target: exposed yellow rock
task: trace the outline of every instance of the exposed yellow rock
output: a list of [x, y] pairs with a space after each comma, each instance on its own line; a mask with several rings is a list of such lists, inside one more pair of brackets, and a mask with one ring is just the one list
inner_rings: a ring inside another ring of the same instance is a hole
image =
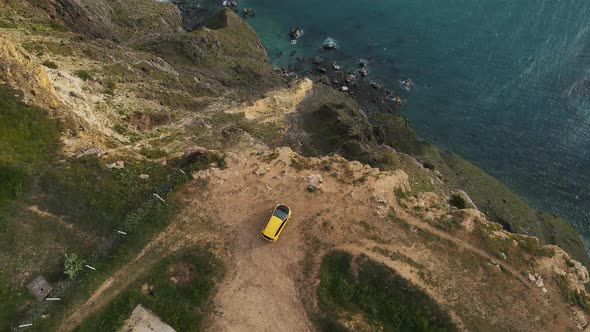
[[0, 78], [23, 93], [26, 101], [31, 102], [43, 108], [55, 109], [59, 107], [60, 103], [55, 94], [54, 88], [44, 68], [29, 55], [26, 52], [22, 47], [0, 36]]
[[246, 118], [250, 120], [260, 120], [263, 122], [274, 122], [280, 120], [286, 114], [295, 112], [298, 105], [302, 101], [313, 86], [313, 82], [309, 79], [305, 78], [288, 88], [276, 90], [269, 93], [266, 97], [256, 101], [253, 105], [245, 107], [241, 105], [226, 111], [229, 113], [240, 113], [244, 112]]

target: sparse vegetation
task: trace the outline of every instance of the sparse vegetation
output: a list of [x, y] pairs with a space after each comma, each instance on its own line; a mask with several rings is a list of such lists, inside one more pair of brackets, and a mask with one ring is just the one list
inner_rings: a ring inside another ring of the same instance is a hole
[[42, 64], [46, 67], [52, 69], [58, 69], [58, 65], [54, 62], [49, 60], [44, 60]]
[[451, 320], [436, 304], [433, 300], [385, 266], [364, 257], [356, 258], [356, 263], [358, 267], [358, 278], [353, 275], [351, 266], [353, 258], [350, 254], [343, 252], [334, 252], [325, 256], [322, 263], [318, 293], [320, 305], [325, 315], [320, 321], [320, 327], [326, 331], [339, 330], [346, 330], [341, 323], [342, 320], [346, 321], [347, 314], [361, 313], [374, 330], [397, 331], [451, 331], [456, 330]]
[[112, 79], [106, 79], [103, 83], [104, 90], [103, 91], [104, 94], [113, 95], [116, 87], [116, 82]]
[[217, 281], [223, 274], [221, 262], [205, 249], [192, 249], [180, 254], [167, 257], [152, 268], [148, 274], [139, 278], [105, 308], [85, 321], [78, 327], [76, 331], [116, 331], [120, 329], [135, 307], [140, 304], [152, 311], [177, 331], [192, 331], [199, 330], [200, 324], [210, 308], [208, 302]]
[[390, 258], [395, 261], [400, 261], [405, 263], [417, 269], [424, 269], [423, 265], [406, 256], [396, 252], [379, 247], [376, 247], [372, 250], [380, 254]]
[[555, 282], [559, 288], [563, 296], [564, 300], [573, 305], [577, 305], [585, 311], [590, 313], [590, 298], [586, 295], [583, 294], [578, 291], [571, 289], [568, 279], [564, 276], [557, 275], [553, 278]]
[[262, 160], [266, 162], [270, 162], [278, 158], [279, 157], [279, 153], [277, 151], [273, 151], [273, 152], [266, 154], [261, 157], [261, 161]]
[[435, 225], [437, 228], [447, 232], [452, 233], [456, 231], [462, 227], [462, 223], [461, 219], [452, 217], [450, 218], [444, 218], [438, 221]]
[[14, 23], [1, 19], [0, 20], [0, 29], [14, 29], [18, 28], [18, 25]]
[[81, 69], [75, 72], [76, 76], [85, 81], [88, 81], [93, 79], [93, 72], [91, 71]]
[[167, 152], [165, 150], [158, 148], [152, 148], [143, 146], [139, 153], [150, 159], [158, 159], [163, 158], [167, 156]]

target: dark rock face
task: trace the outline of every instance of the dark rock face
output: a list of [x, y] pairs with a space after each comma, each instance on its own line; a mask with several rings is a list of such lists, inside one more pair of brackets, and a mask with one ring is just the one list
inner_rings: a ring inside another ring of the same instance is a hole
[[95, 11], [93, 12], [86, 7], [83, 0], [28, 0], [29, 2], [42, 8], [48, 11], [49, 15], [54, 18], [62, 20], [65, 24], [72, 28], [76, 31], [96, 38], [115, 39], [117, 36], [116, 29], [110, 21], [110, 14], [113, 10], [105, 0], [93, 0], [90, 7]]
[[172, 2], [178, 7], [182, 14], [183, 28], [188, 31], [191, 31], [205, 24], [205, 23], [211, 16], [222, 8], [221, 1], [216, 1], [210, 0], [200, 1], [197, 3], [193, 1], [181, 0], [173, 0]]
[[117, 42], [134, 41], [140, 36], [144, 38], [156, 34], [175, 33], [182, 29], [182, 16], [178, 9], [170, 3], [140, 0], [115, 1], [99, 0], [26, 0], [32, 4], [46, 10], [51, 17], [62, 22], [73, 30], [83, 35], [94, 38], [110, 39]]

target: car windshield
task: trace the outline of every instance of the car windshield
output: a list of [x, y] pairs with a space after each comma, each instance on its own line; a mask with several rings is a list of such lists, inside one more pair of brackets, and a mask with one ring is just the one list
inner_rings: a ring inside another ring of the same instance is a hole
[[274, 214], [272, 214], [282, 220], [285, 220], [287, 218], [288, 214], [283, 211], [279, 209], [275, 209]]

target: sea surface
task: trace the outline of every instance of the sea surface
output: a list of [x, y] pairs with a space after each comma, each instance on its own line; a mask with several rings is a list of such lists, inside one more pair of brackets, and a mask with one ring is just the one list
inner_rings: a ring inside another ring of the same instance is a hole
[[[417, 86], [411, 91], [402, 95], [408, 102], [401, 110], [420, 136], [473, 162], [508, 185], [534, 207], [563, 216], [584, 235], [586, 247], [590, 246], [590, 1], [568, 0], [349, 0], [328, 1], [307, 0], [239, 0], [240, 8], [249, 7], [256, 9], [257, 15], [247, 20], [257, 30], [274, 64], [285, 67], [296, 63], [296, 56], [311, 57], [322, 54], [321, 45], [328, 36], [337, 39], [339, 47], [335, 55], [342, 64], [354, 68], [357, 58], [369, 59], [371, 76], [386, 86], [397, 88], [399, 79], [411, 78]], [[304, 35], [295, 46], [289, 43], [288, 32], [293, 27], [304, 28]]]

